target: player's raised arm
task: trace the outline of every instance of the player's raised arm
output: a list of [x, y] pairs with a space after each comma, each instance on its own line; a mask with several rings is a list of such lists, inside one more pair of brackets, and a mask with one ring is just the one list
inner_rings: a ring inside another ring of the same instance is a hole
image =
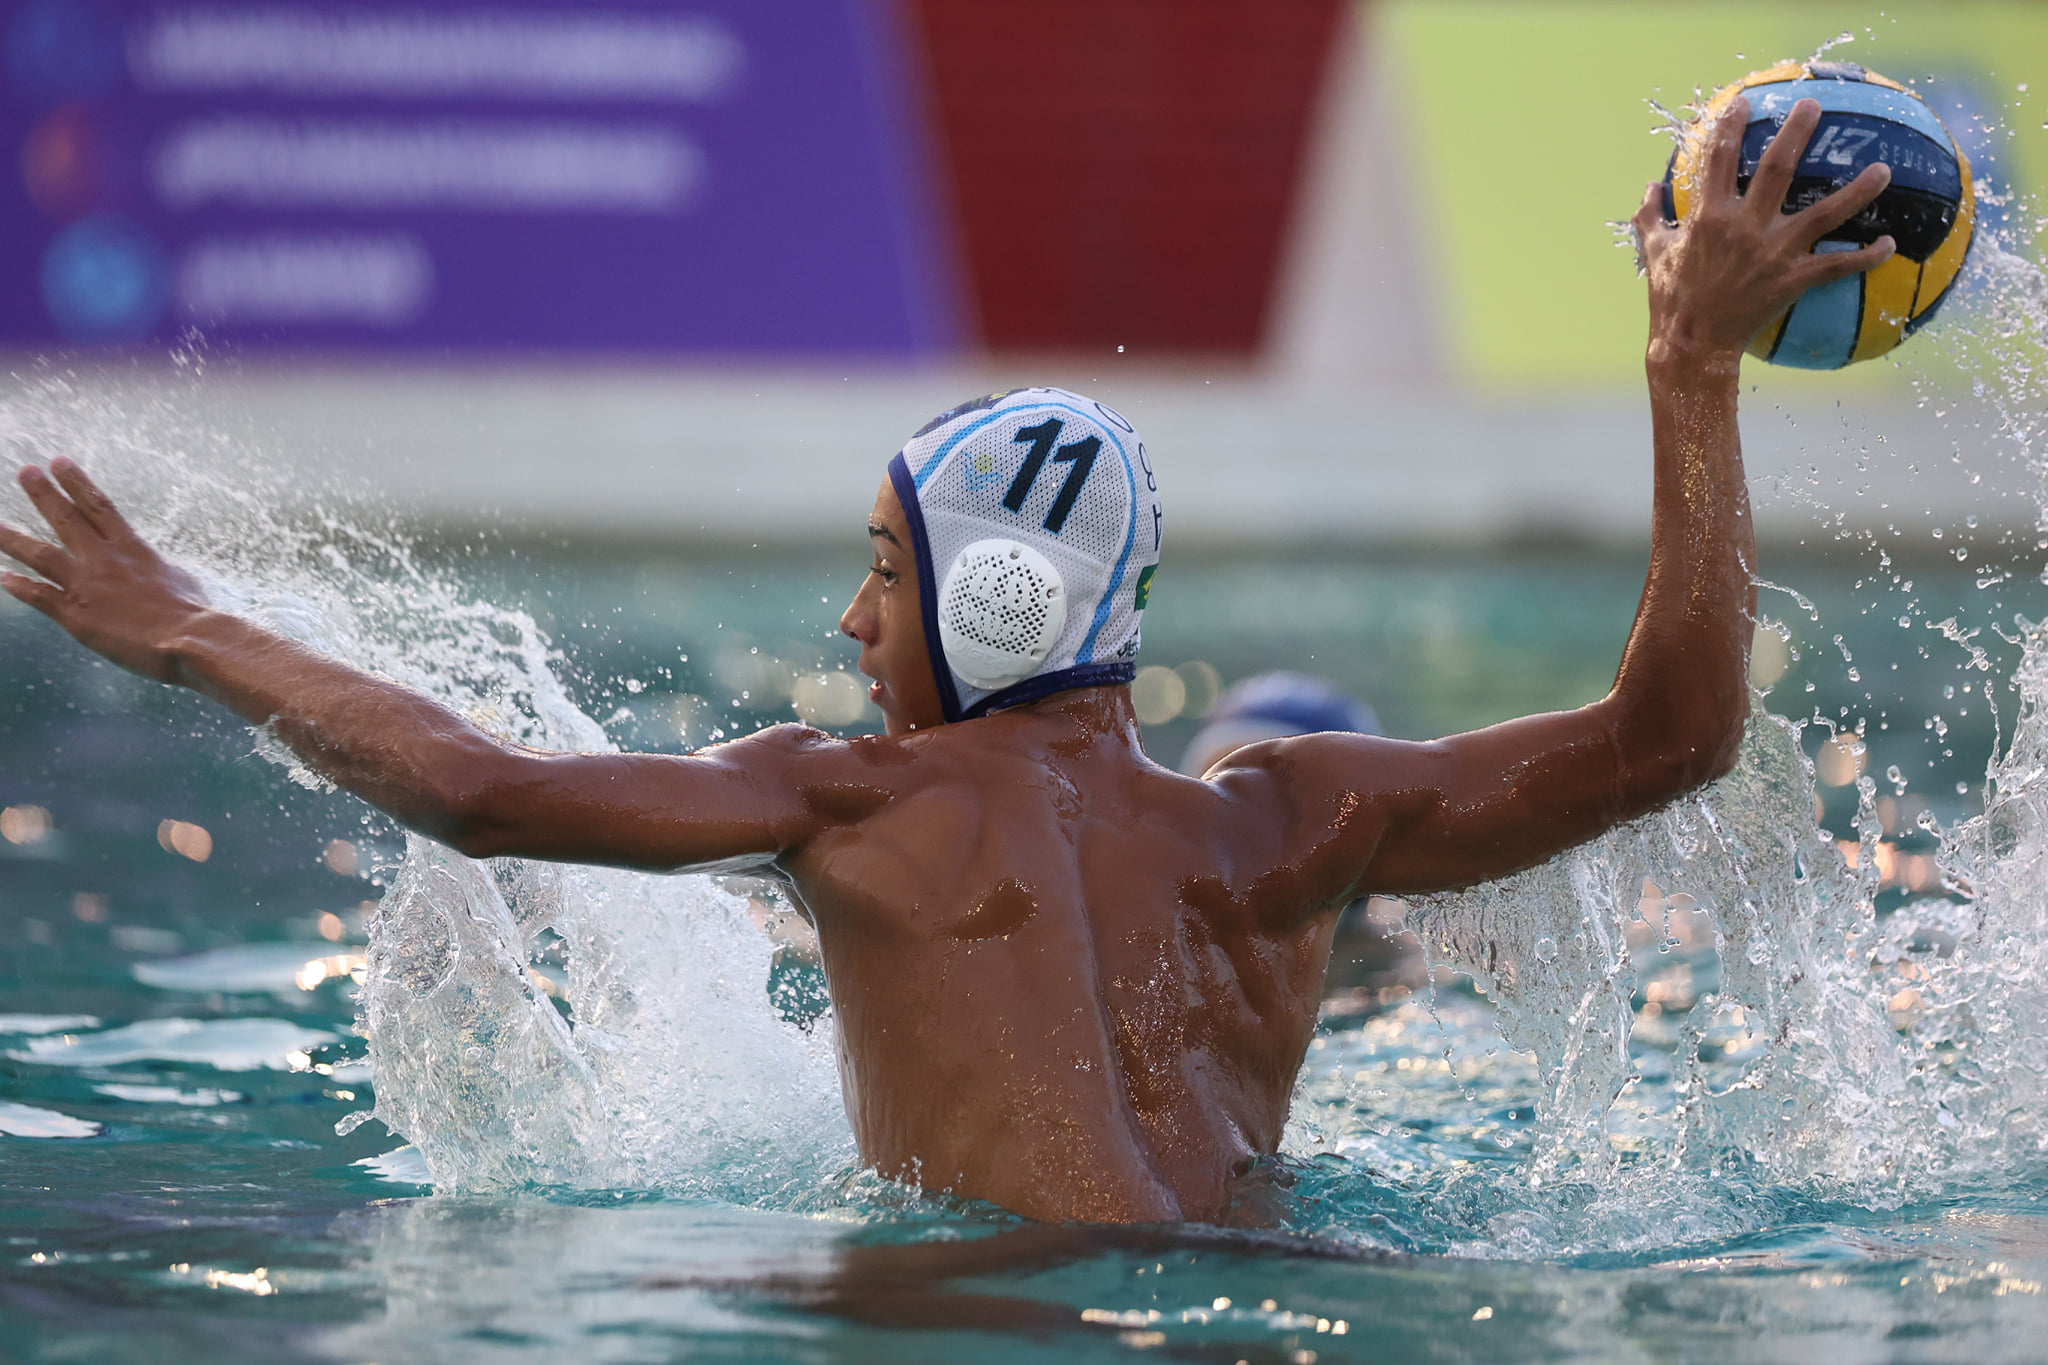
[[518, 855], [666, 870], [769, 859], [803, 840], [813, 821], [799, 795], [799, 773], [831, 742], [797, 727], [784, 727], [692, 756], [541, 753], [499, 743], [457, 714], [418, 693], [344, 665], [236, 617], [209, 609], [196, 578], [164, 559], [138, 535], [80, 467], [60, 458], [50, 469], [24, 468], [20, 483], [55, 534], [55, 544], [0, 525], [0, 551], [37, 575], [0, 574], [0, 588], [50, 617], [82, 644], [129, 670], [164, 683], [190, 687], [228, 706], [252, 724], [269, 724], [310, 767], [407, 825], [474, 856]]
[[1800, 101], [1765, 153], [1746, 197], [1736, 187], [1747, 101], [1737, 100], [1714, 128], [1696, 206], [1683, 225], [1663, 222], [1659, 186], [1652, 184], [1635, 219], [1649, 291], [1650, 335], [1646, 360], [1655, 450], [1651, 560], [1645, 589], [1611, 694], [1580, 710], [1529, 717], [1428, 744], [1326, 734], [1255, 747], [1227, 763], [1243, 773], [1223, 776], [1252, 796], [1263, 786], [1287, 804], [1302, 867], [1316, 866], [1318, 899], [1369, 891], [1404, 893], [1464, 885], [1532, 866], [1727, 771], [1734, 761], [1748, 709], [1747, 654], [1754, 623], [1753, 541], [1736, 419], [1739, 363], [1744, 344], [1809, 288], [1883, 262], [1894, 248], [1888, 236], [1860, 250], [1815, 255], [1811, 246], [1877, 196], [1889, 180], [1888, 168], [1875, 165], [1826, 199], [1794, 215], [1779, 211], [1795, 166], [1820, 114], [1813, 101]]

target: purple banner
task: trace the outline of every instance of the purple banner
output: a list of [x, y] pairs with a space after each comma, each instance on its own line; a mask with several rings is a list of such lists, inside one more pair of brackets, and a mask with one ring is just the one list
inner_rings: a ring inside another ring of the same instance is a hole
[[0, 345], [165, 343], [191, 329], [240, 347], [918, 354], [952, 344], [952, 307], [911, 129], [896, 102], [905, 86], [884, 0], [553, 0], [549, 3], [125, 3], [121, 0], [0, 0], [4, 69], [0, 138], [11, 154], [0, 182]]

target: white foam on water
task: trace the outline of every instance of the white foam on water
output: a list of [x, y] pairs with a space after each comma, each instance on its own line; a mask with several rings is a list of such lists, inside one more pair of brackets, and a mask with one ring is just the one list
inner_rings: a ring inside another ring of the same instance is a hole
[[98, 1028], [101, 1021], [95, 1016], [78, 1014], [64, 1015], [0, 1014], [0, 1035], [30, 1035]]
[[134, 964], [130, 970], [137, 982], [161, 989], [194, 992], [298, 994], [300, 974], [311, 964], [332, 955], [332, 948], [326, 945], [279, 943], [238, 944], [188, 956]]
[[225, 1071], [284, 1070], [292, 1068], [291, 1054], [337, 1042], [336, 1034], [270, 1018], [237, 1018], [204, 1020], [166, 1018], [142, 1021], [102, 1032], [33, 1037], [25, 1047], [4, 1054], [12, 1059], [46, 1065], [89, 1067], [118, 1065], [141, 1061], [162, 1061], [202, 1065]]
[[213, 1107], [240, 1102], [246, 1097], [239, 1092], [205, 1088], [189, 1091], [170, 1086], [122, 1083], [108, 1083], [93, 1086], [95, 1092], [130, 1102], [148, 1104], [168, 1104], [186, 1107]]
[[79, 1119], [59, 1112], [7, 1101], [0, 1101], [0, 1134], [26, 1138], [78, 1138], [95, 1136], [101, 1132], [101, 1125], [92, 1121]]

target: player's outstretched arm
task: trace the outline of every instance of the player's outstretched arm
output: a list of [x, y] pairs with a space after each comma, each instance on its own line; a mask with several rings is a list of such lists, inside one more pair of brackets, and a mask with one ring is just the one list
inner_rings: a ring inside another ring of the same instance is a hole
[[228, 706], [252, 724], [269, 725], [310, 767], [406, 824], [473, 856], [521, 855], [669, 870], [768, 859], [805, 838], [811, 819], [798, 795], [797, 771], [826, 741], [790, 726], [692, 756], [538, 753], [499, 743], [457, 714], [410, 689], [345, 666], [234, 616], [209, 609], [197, 580], [148, 546], [79, 466], [61, 458], [48, 470], [24, 468], [20, 483], [55, 534], [55, 544], [0, 525], [0, 551], [35, 574], [0, 573], [0, 588], [50, 617], [82, 644], [129, 670], [164, 683], [190, 687]]
[[1715, 127], [1693, 216], [1678, 226], [1662, 221], [1659, 186], [1652, 184], [1635, 219], [1649, 291], [1650, 335], [1646, 360], [1655, 450], [1651, 562], [1641, 602], [1611, 694], [1578, 711], [1534, 716], [1424, 745], [1333, 734], [1305, 737], [1242, 753], [1271, 776], [1234, 779], [1286, 787], [1304, 867], [1320, 865], [1319, 886], [1352, 892], [1413, 892], [1465, 885], [1529, 867], [1726, 772], [1735, 759], [1748, 709], [1747, 656], [1754, 615], [1754, 549], [1736, 419], [1739, 363], [1744, 344], [1809, 288], [1883, 262], [1894, 248], [1889, 237], [1856, 251], [1812, 255], [1812, 245], [1876, 197], [1890, 180], [1888, 167], [1874, 166], [1828, 198], [1791, 216], [1779, 209], [1801, 153], [1820, 116], [1816, 103], [1801, 100], [1767, 150], [1746, 196], [1736, 189], [1747, 103], [1739, 99]]

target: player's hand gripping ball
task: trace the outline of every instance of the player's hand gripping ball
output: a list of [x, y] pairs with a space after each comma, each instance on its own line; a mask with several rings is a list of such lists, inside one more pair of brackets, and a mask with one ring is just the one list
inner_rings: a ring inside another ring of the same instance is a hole
[[1878, 198], [1816, 244], [1815, 252], [1855, 249], [1890, 234], [1897, 252], [1876, 268], [1812, 288], [1749, 343], [1748, 352], [1775, 364], [1829, 370], [1886, 353], [1932, 318], [1959, 276], [1973, 237], [1975, 218], [1970, 166], [1944, 125], [1915, 92], [1851, 62], [1786, 62], [1719, 90], [1679, 142], [1664, 179], [1665, 217], [1674, 223], [1687, 217], [1702, 173], [1707, 134], [1731, 101], [1746, 94], [1751, 112], [1743, 140], [1737, 187], [1745, 193], [1765, 149], [1798, 100], [1814, 98], [1823, 110], [1787, 190], [1783, 212], [1795, 213], [1845, 185], [1868, 165], [1881, 161], [1891, 168], [1891, 182]]

